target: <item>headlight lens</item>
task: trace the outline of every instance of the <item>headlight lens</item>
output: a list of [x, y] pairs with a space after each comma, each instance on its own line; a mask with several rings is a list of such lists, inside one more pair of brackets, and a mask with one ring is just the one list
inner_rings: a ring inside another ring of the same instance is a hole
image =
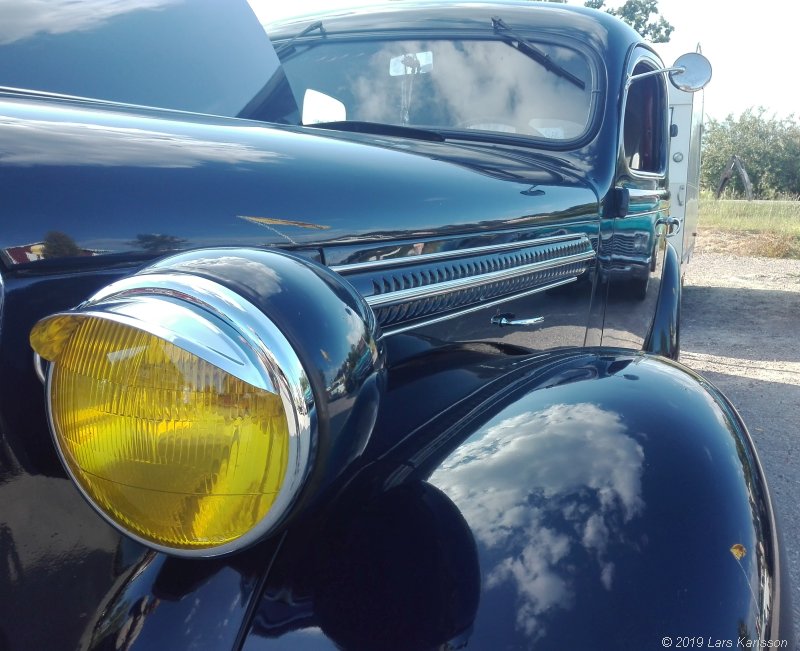
[[148, 333], [110, 321], [90, 317], [81, 322], [53, 368], [51, 407], [56, 440], [75, 479], [108, 515], [143, 538], [162, 545], [184, 549], [217, 546], [239, 538], [259, 522], [272, 505], [285, 476], [289, 438], [286, 416], [279, 396], [243, 382], [198, 357]]
[[308, 378], [293, 348], [271, 320], [242, 298], [211, 280], [156, 274], [119, 281], [104, 295], [74, 310], [42, 319], [31, 332], [31, 344], [38, 354], [50, 361], [47, 389], [49, 414], [55, 443], [68, 471], [91, 504], [111, 523], [144, 544], [182, 556], [210, 556], [237, 550], [271, 532], [288, 516], [310, 470], [316, 432], [313, 399]]

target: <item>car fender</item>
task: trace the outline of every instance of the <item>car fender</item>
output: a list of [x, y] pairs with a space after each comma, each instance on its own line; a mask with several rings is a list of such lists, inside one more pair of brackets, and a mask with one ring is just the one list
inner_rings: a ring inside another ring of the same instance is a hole
[[[326, 524], [293, 531], [275, 562], [244, 649], [270, 649], [278, 637], [285, 648], [470, 648], [527, 648], [655, 649], [695, 638], [696, 645], [722, 640], [723, 648], [752, 641], [760, 647], [792, 648], [791, 609], [779, 536], [764, 475], [745, 426], [727, 399], [711, 384], [687, 368], [664, 358], [625, 351], [600, 350], [564, 354], [551, 364], [539, 362], [521, 377], [508, 374], [466, 412], [464, 402], [425, 425], [378, 460], [331, 508]], [[317, 627], [330, 638], [329, 646], [309, 632]], [[430, 594], [449, 594], [448, 600], [430, 600]]]
[[643, 346], [643, 350], [677, 360], [680, 346], [680, 308], [682, 284], [681, 279], [681, 266], [676, 250], [671, 243], [666, 243], [664, 269], [653, 321]]
[[776, 639], [790, 635], [788, 585], [782, 578], [781, 548], [766, 481], [748, 432], [728, 400], [707, 381], [681, 365], [658, 357], [604, 352], [583, 360], [578, 358], [508, 401], [433, 470], [430, 480], [454, 501], [473, 530], [481, 559], [482, 601], [474, 627], [475, 646], [517, 642], [530, 649], [537, 641], [541, 648], [660, 648], [662, 638], [703, 636], [705, 640]]

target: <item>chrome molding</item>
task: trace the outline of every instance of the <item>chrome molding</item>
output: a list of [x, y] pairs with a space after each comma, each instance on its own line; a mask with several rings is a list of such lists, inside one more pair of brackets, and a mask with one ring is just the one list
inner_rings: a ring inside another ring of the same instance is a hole
[[448, 320], [470, 314], [508, 302], [510, 300], [522, 298], [575, 282], [579, 279], [575, 276], [562, 280], [534, 288], [534, 289], [482, 303], [437, 317], [421, 321], [414, 322], [413, 324], [384, 329], [383, 336], [386, 337], [442, 322]]
[[632, 209], [628, 214], [623, 217], [619, 217], [619, 219], [637, 218], [655, 215], [659, 215], [667, 212], [667, 208], [659, 208], [661, 209], [656, 209], [638, 212]]
[[345, 265], [333, 265], [332, 269], [341, 273], [361, 292], [381, 326], [384, 337], [451, 319], [479, 310], [575, 281], [588, 272], [597, 254], [587, 234], [575, 233], [475, 247], [460, 248]]
[[422, 264], [431, 262], [468, 257], [478, 255], [488, 255], [549, 244], [572, 241], [579, 241], [586, 237], [570, 234], [540, 238], [532, 240], [517, 241], [479, 247], [475, 247], [408, 256], [337, 265], [329, 267], [334, 271], [343, 275], [350, 273], [366, 271], [376, 271], [406, 265]]
[[43, 385], [46, 385], [47, 363], [38, 353], [34, 352], [33, 359], [33, 364], [35, 373], [37, 377]]
[[520, 278], [539, 272], [566, 266], [571, 264], [589, 261], [595, 258], [594, 250], [588, 252], [561, 257], [545, 261], [532, 263], [513, 268], [425, 286], [370, 296], [365, 297], [367, 302], [373, 309], [391, 306], [443, 295], [461, 290], [474, 288], [488, 284]]
[[505, 315], [496, 315], [489, 321], [494, 325], [502, 327], [508, 326], [525, 327], [534, 325], [538, 325], [544, 322], [544, 317], [535, 317], [518, 319], [514, 317], [514, 315], [507, 314]]

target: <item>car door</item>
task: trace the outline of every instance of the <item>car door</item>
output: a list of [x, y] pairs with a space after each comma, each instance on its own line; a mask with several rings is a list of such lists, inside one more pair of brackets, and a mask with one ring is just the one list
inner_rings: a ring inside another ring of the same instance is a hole
[[663, 68], [660, 62], [646, 48], [638, 47], [630, 60], [625, 91], [623, 98], [618, 160], [612, 199], [613, 225], [602, 243], [605, 272], [608, 280], [608, 298], [602, 343], [608, 345], [641, 348], [650, 329], [661, 285], [670, 203], [667, 175], [667, 158], [669, 134], [666, 81], [662, 73], [634, 78]]

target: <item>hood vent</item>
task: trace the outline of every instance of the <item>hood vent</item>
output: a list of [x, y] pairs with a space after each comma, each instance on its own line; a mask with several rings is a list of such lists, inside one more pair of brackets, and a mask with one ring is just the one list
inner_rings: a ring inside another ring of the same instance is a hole
[[573, 234], [525, 241], [369, 261], [331, 267], [346, 277], [362, 294], [375, 313], [385, 335], [391, 335], [452, 318], [510, 300], [573, 282], [589, 272], [596, 255], [589, 238], [583, 234]]

